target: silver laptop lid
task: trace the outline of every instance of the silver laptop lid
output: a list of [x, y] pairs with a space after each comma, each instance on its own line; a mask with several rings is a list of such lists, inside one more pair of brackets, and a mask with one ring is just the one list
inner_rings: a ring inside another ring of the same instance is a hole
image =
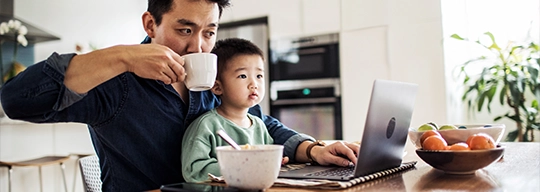
[[410, 83], [378, 79], [373, 84], [369, 106], [367, 115], [357, 163], [354, 176], [360, 176], [387, 169], [400, 166], [402, 160], [404, 147], [407, 137], [407, 132], [410, 126], [418, 85]]

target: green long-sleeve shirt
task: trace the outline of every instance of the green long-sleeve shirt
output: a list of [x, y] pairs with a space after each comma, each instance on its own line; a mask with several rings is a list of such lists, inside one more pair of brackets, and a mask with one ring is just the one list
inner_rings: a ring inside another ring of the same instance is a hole
[[216, 108], [202, 115], [190, 124], [183, 137], [182, 148], [182, 172], [184, 179], [188, 182], [200, 182], [208, 179], [208, 173], [221, 176], [217, 159], [216, 150], [217, 146], [229, 145], [219, 137], [216, 132], [222, 129], [234, 140], [240, 145], [248, 144], [252, 145], [263, 144], [273, 144], [273, 139], [269, 134], [263, 121], [259, 118], [253, 115], [247, 114], [252, 123], [252, 127], [246, 128], [240, 127], [217, 113]]

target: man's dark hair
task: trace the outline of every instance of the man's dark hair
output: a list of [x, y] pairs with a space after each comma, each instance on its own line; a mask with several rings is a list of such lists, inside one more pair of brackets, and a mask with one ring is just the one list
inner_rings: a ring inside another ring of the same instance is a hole
[[[151, 13], [151, 14], [155, 19], [156, 25], [160, 25], [162, 20], [162, 15], [166, 13], [171, 10], [174, 0], [148, 0], [148, 6], [147, 11]], [[219, 17], [221, 18], [222, 13], [224, 8], [230, 5], [230, 0], [203, 0], [206, 1], [213, 2], [218, 4], [219, 10]]]
[[257, 55], [264, 59], [263, 53], [261, 49], [251, 42], [251, 41], [239, 38], [227, 38], [229, 39], [218, 40], [215, 44], [214, 48], [211, 52], [217, 55], [218, 59], [218, 79], [220, 75], [225, 69], [227, 62], [229, 62], [233, 57], [241, 55]]

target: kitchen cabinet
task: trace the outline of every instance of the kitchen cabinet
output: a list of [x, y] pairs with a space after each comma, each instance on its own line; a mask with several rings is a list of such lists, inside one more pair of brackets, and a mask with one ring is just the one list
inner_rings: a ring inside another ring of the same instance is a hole
[[302, 27], [302, 31], [304, 35], [320, 34], [327, 33], [335, 33], [340, 31], [341, 25], [341, 0], [302, 0], [302, 9], [301, 13]]
[[270, 35], [269, 33], [271, 39], [276, 39], [280, 37], [295, 36], [302, 35], [302, 26], [301, 15], [300, 13], [302, 9], [301, 6], [302, 4], [300, 0], [292, 0], [294, 1], [286, 0], [272, 0], [272, 2], [269, 6], [269, 27]]
[[[340, 38], [341, 77], [342, 91], [342, 103], [347, 104], [342, 106], [343, 134], [345, 140], [357, 138], [362, 135], [370, 99], [373, 80], [378, 78], [387, 79], [392, 79], [390, 76], [390, 67], [388, 62], [387, 31], [387, 27], [382, 26], [366, 29], [342, 32]], [[355, 136], [351, 138], [347, 136]]]
[[265, 17], [269, 15], [269, 9], [270, 11], [269, 5], [274, 4], [274, 1], [260, 0], [235, 0], [231, 2], [231, 6], [224, 8], [220, 23], [236, 21], [254, 18]]
[[339, 32], [341, 28], [341, 0], [296, 0], [292, 1], [288, 0], [274, 0], [270, 1], [252, 0], [237, 0], [233, 2], [231, 7], [226, 9], [222, 17], [221, 22], [227, 22], [243, 20], [259, 17], [268, 16], [269, 28], [271, 40], [283, 37], [299, 36]]
[[388, 25], [389, 16], [388, 9], [389, 0], [379, 0], [375, 1], [371, 0], [341, 0], [342, 7], [341, 18], [342, 25], [341, 27], [343, 31], [347, 31], [378, 26], [383, 26]]

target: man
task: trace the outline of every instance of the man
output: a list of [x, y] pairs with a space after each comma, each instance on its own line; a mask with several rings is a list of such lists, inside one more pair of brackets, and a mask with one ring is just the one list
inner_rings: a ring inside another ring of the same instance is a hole
[[[68, 54], [61, 55], [54, 53], [47, 59], [30, 67], [5, 84], [0, 97], [5, 111], [10, 118], [36, 122], [80, 122], [88, 125], [93, 144], [100, 161], [104, 191], [138, 191], [156, 189], [162, 185], [185, 181], [182, 177], [180, 160], [182, 139], [186, 126], [201, 114], [218, 106], [221, 101], [209, 91], [199, 92], [189, 92], [183, 83], [185, 76], [182, 55], [197, 52], [210, 52], [216, 40], [216, 33], [222, 10], [229, 5], [229, 0], [149, 0], [148, 9], [142, 16], [143, 26], [148, 36], [141, 45], [121, 45], [103, 49], [80, 55]], [[258, 105], [250, 109], [250, 113], [261, 118], [264, 122], [275, 143], [285, 145], [285, 153], [292, 161], [307, 162], [312, 160], [324, 165], [335, 164], [344, 166], [356, 161], [355, 153], [358, 149], [358, 145], [340, 142], [325, 147], [317, 145], [311, 137], [297, 133], [281, 124], [278, 120], [264, 114]]]

